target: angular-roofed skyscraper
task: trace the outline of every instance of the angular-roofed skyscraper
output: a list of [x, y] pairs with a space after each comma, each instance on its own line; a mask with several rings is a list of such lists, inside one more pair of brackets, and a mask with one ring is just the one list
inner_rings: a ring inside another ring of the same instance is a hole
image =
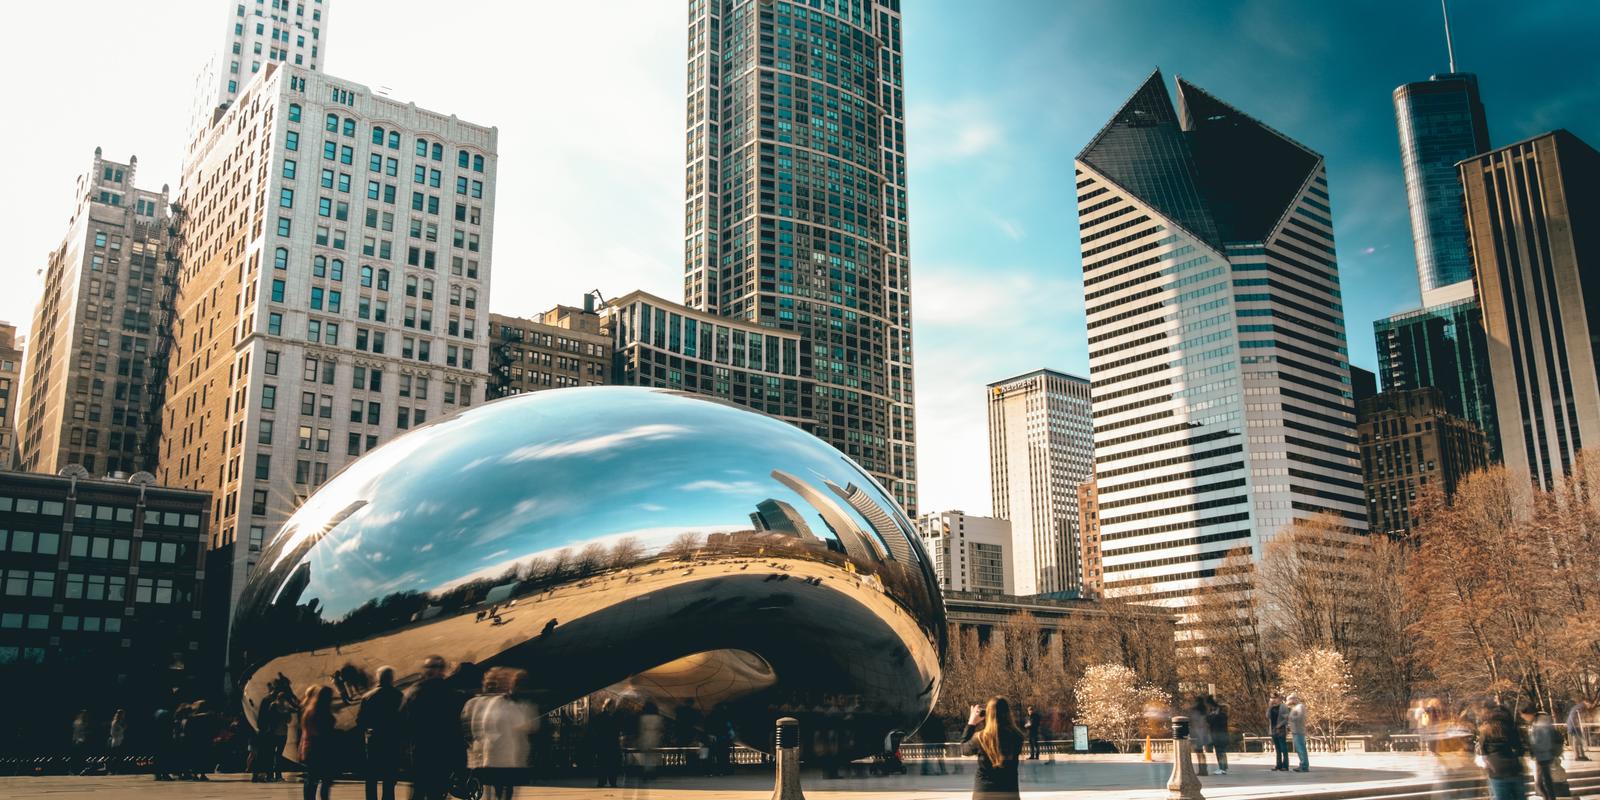
[[1105, 592], [1179, 605], [1217, 571], [1227, 554], [1245, 547], [1257, 558], [1266, 539], [1295, 520], [1330, 513], [1355, 530], [1365, 530], [1365, 515], [1328, 188], [1322, 156], [1180, 78], [1175, 108], [1159, 71], [1152, 74], [1081, 153], [1076, 164], [1095, 432], [1095, 452]]

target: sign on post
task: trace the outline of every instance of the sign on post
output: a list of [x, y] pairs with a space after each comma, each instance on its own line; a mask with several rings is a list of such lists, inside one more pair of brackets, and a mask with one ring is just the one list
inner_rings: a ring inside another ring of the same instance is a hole
[[1074, 725], [1074, 750], [1078, 752], [1087, 752], [1089, 749], [1089, 744], [1088, 729], [1086, 725]]

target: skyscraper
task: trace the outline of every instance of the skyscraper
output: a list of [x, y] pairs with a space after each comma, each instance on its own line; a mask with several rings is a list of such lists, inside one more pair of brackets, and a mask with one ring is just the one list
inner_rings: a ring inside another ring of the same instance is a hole
[[314, 71], [321, 71], [327, 46], [328, 13], [332, 0], [239, 0], [235, 3], [225, 3], [228, 13], [223, 48], [211, 57], [196, 80], [191, 139], [210, 125], [217, 111], [230, 105], [250, 81], [269, 64], [291, 65]]
[[1486, 115], [1479, 96], [1476, 75], [1452, 72], [1433, 76], [1427, 81], [1404, 84], [1394, 90], [1393, 97], [1419, 277], [1425, 307], [1463, 296], [1437, 294], [1440, 289], [1472, 280], [1472, 263], [1468, 245], [1461, 186], [1455, 165], [1460, 161], [1490, 149]]
[[811, 342], [816, 393], [801, 426], [857, 460], [914, 516], [916, 503], [915, 445], [900, 12], [898, 0], [831, 0], [826, 5], [749, 0], [689, 0], [686, 151], [685, 303], [691, 308], [797, 334]]
[[232, 588], [237, 594], [266, 537], [277, 531], [300, 502], [341, 467], [401, 432], [484, 399], [489, 367], [487, 315], [498, 131], [374, 94], [367, 87], [302, 68], [270, 64], [204, 134], [185, 167], [180, 196], [183, 264], [160, 455], [161, 483], [210, 491], [215, 498], [212, 548], [232, 547]]
[[1090, 411], [1090, 384], [1083, 378], [1047, 369], [1040, 369], [988, 385], [988, 417], [992, 504], [994, 515], [1011, 522], [1014, 592], [1019, 595], [1081, 592], [1078, 485], [1093, 478], [1093, 422]]
[[178, 267], [171, 231], [173, 223], [166, 185], [155, 191], [136, 187], [137, 157], [123, 163], [104, 159], [98, 147], [89, 168], [77, 181], [76, 202], [61, 243], [49, 256], [44, 272], [44, 285], [31, 330], [18, 425], [21, 470], [54, 474], [67, 464], [78, 464], [96, 474], [154, 469], [164, 358], [172, 295]]
[[1501, 450], [1508, 467], [1526, 471], [1536, 484], [1549, 488], [1569, 471], [1579, 449], [1600, 444], [1600, 377], [1595, 349], [1600, 332], [1600, 153], [1566, 130], [1557, 130], [1467, 159], [1460, 164], [1470, 238], [1492, 373]]
[[1431, 307], [1413, 310], [1375, 321], [1374, 328], [1381, 383], [1385, 392], [1416, 390], [1427, 387], [1439, 388], [1446, 411], [1471, 423], [1486, 435], [1491, 462], [1498, 462], [1501, 457], [1494, 396], [1494, 383], [1490, 378], [1488, 348], [1477, 298], [1471, 297]]
[[1181, 605], [1231, 552], [1246, 547], [1257, 558], [1266, 539], [1295, 520], [1329, 512], [1355, 530], [1366, 526], [1328, 187], [1322, 156], [1180, 78], [1176, 110], [1158, 71], [1151, 75], [1077, 157], [1077, 183], [1095, 429], [1095, 460], [1105, 591]]

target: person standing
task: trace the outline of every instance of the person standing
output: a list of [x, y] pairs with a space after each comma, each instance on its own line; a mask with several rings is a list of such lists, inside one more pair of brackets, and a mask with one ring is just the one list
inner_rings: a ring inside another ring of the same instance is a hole
[[357, 716], [357, 730], [361, 734], [364, 747], [365, 800], [379, 800], [379, 786], [382, 790], [381, 800], [394, 800], [403, 747], [400, 709], [404, 699], [402, 694], [394, 685], [394, 669], [385, 665], [377, 671], [378, 686], [363, 698]]
[[1557, 795], [1552, 772], [1554, 763], [1560, 758], [1564, 747], [1561, 731], [1554, 725], [1550, 714], [1541, 711], [1536, 714], [1535, 719], [1529, 730], [1529, 749], [1536, 765], [1536, 789], [1543, 800], [1555, 800]]
[[596, 776], [596, 787], [616, 787], [621, 766], [620, 726], [617, 717], [614, 700], [608, 697], [600, 705], [599, 709], [591, 715], [586, 731], [589, 748]]
[[1493, 800], [1525, 800], [1527, 795], [1526, 776], [1523, 761], [1527, 748], [1519, 726], [1509, 711], [1499, 706], [1493, 706], [1488, 710], [1479, 726], [1475, 752], [1477, 763], [1486, 771]]
[[1590, 761], [1586, 754], [1586, 733], [1583, 728], [1584, 720], [1583, 713], [1586, 709], [1587, 703], [1581, 700], [1573, 703], [1566, 718], [1567, 737], [1571, 742], [1574, 752], [1574, 761]]
[[1026, 708], [1025, 727], [1029, 748], [1029, 760], [1038, 760], [1040, 747], [1041, 725], [1041, 716], [1034, 706], [1030, 704]]
[[126, 739], [126, 727], [125, 710], [117, 709], [114, 713], [108, 726], [106, 744], [106, 764], [108, 774], [115, 774], [120, 771], [121, 763], [123, 758]]
[[1275, 753], [1275, 764], [1272, 771], [1289, 771], [1288, 738], [1288, 716], [1280, 695], [1274, 693], [1270, 698], [1268, 713], [1269, 733]]
[[997, 696], [989, 699], [985, 705], [973, 704], [962, 737], [961, 755], [976, 755], [978, 763], [972, 800], [1019, 800], [1019, 763], [1025, 737], [1012, 720], [1008, 701]]
[[446, 800], [452, 772], [461, 767], [464, 760], [464, 745], [461, 737], [460, 714], [463, 703], [457, 693], [445, 680], [446, 661], [440, 656], [435, 655], [425, 658], [421, 667], [421, 680], [409, 689], [402, 705], [402, 717], [412, 749], [412, 800]]
[[335, 754], [335, 723], [332, 710], [333, 688], [325, 684], [308, 687], [302, 707], [299, 736], [299, 760], [303, 768], [303, 800], [328, 800], [338, 769], [338, 760]]
[[1306, 737], [1306, 726], [1308, 709], [1302, 699], [1296, 694], [1290, 694], [1287, 699], [1289, 707], [1287, 714], [1288, 732], [1292, 738], [1295, 751], [1298, 757], [1299, 766], [1293, 771], [1300, 772], [1309, 772], [1309, 761]]
[[1207, 722], [1207, 703], [1204, 695], [1196, 695], [1188, 713], [1190, 721], [1190, 736], [1192, 748], [1191, 754], [1196, 760], [1196, 775], [1207, 776], [1208, 772], [1205, 754], [1211, 744], [1210, 732]]
[[1209, 696], [1206, 701], [1208, 706], [1206, 721], [1212, 749], [1217, 761], [1216, 775], [1226, 775], [1228, 770], [1227, 754], [1229, 747], [1229, 718], [1227, 710]]

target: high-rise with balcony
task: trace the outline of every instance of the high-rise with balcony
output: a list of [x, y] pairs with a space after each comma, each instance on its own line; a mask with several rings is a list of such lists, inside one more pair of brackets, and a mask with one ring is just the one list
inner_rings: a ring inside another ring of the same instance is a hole
[[1326, 512], [1354, 530], [1365, 530], [1365, 509], [1327, 179], [1322, 156], [1187, 81], [1178, 78], [1176, 109], [1158, 71], [1152, 74], [1082, 151], [1077, 160], [1077, 189], [1094, 418], [1095, 464], [1104, 592], [1182, 606], [1234, 551], [1246, 550], [1258, 559], [1265, 541], [1286, 525]]
[[815, 398], [801, 426], [849, 455], [884, 485], [911, 514], [917, 505], [900, 4], [897, 0], [832, 0], [808, 3], [761, 0], [689, 0], [688, 25], [685, 230], [685, 303], [691, 308], [797, 334], [811, 342]]
[[992, 508], [995, 516], [1010, 521], [1015, 595], [1052, 594], [1081, 590], [1078, 487], [1093, 476], [1093, 428], [1088, 380], [1049, 369], [1039, 369], [988, 385], [988, 420]]
[[231, 547], [235, 594], [266, 537], [275, 533], [301, 501], [340, 468], [394, 435], [484, 399], [490, 365], [487, 315], [498, 131], [377, 95], [364, 86], [298, 67], [271, 64], [210, 127], [186, 165], [180, 192], [182, 262], [160, 456], [160, 480], [164, 485], [209, 490], [215, 498], [212, 547]]
[[1557, 130], [1464, 160], [1459, 166], [1466, 199], [1468, 225], [1491, 367], [1501, 451], [1508, 468], [1525, 472], [1534, 483], [1549, 490], [1570, 471], [1580, 449], [1600, 443], [1600, 365], [1595, 348], [1600, 338], [1600, 153], [1566, 130]]
[[65, 235], [43, 268], [44, 286], [34, 314], [18, 412], [19, 469], [54, 474], [69, 464], [79, 464], [94, 475], [154, 469], [170, 305], [178, 266], [172, 235], [173, 218], [165, 185], [159, 191], [137, 188], [137, 157], [122, 163], [105, 159], [98, 147], [87, 171], [77, 180], [75, 203]]

